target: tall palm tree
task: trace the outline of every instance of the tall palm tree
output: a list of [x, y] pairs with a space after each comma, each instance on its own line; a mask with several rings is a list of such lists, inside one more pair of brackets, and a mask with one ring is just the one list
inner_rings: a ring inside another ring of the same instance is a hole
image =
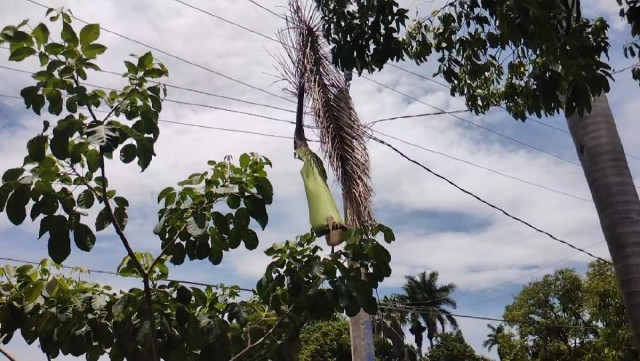
[[490, 330], [489, 334], [487, 334], [487, 338], [483, 343], [483, 347], [487, 348], [489, 352], [495, 347], [497, 347], [497, 352], [500, 359], [502, 359], [501, 351], [499, 344], [499, 335], [504, 332], [504, 325], [501, 324], [496, 327], [490, 324], [486, 325]]
[[[405, 276], [405, 283], [402, 288], [405, 294], [396, 295], [397, 300], [401, 303], [410, 305], [414, 310], [405, 321], [406, 324], [410, 324], [413, 330], [416, 341], [422, 338], [422, 332], [427, 331], [427, 336], [431, 349], [434, 343], [433, 342], [439, 331], [438, 326], [440, 326], [441, 332], [445, 332], [445, 328], [448, 324], [454, 329], [458, 329], [458, 324], [456, 319], [447, 308], [455, 309], [457, 306], [456, 301], [450, 296], [457, 288], [455, 284], [451, 283], [442, 285], [438, 283], [439, 273], [435, 271], [427, 273], [426, 271], [416, 276]], [[416, 342], [420, 350], [421, 345]]]
[[[612, 260], [616, 275], [631, 323], [637, 346], [640, 347], [640, 200], [627, 163], [626, 157], [606, 95], [603, 94], [593, 99], [591, 111], [581, 116], [577, 114], [567, 114], [566, 120], [598, 214], [601, 226]], [[575, 0], [571, 7], [576, 18], [580, 16], [580, 2]], [[568, 96], [573, 91], [569, 86]]]

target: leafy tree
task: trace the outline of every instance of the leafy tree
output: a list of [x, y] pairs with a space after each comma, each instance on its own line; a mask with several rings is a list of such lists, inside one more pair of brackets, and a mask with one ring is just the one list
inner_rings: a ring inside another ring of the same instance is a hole
[[[408, 58], [419, 64], [427, 61], [430, 55], [437, 56], [438, 67], [435, 75], [441, 75], [450, 85], [451, 96], [463, 96], [469, 109], [477, 113], [484, 113], [494, 106], [504, 107], [514, 118], [524, 121], [530, 114], [539, 117], [564, 113], [600, 219], [602, 229], [608, 244], [623, 297], [632, 321], [636, 344], [640, 346], [640, 296], [632, 280], [640, 278], [639, 254], [627, 250], [633, 249], [637, 241], [634, 229], [640, 227], [640, 220], [635, 216], [640, 210], [640, 202], [606, 95], [610, 88], [609, 80], [613, 80], [610, 66], [602, 60], [608, 53], [610, 47], [607, 35], [609, 26], [603, 18], [587, 19], [582, 17], [580, 0], [542, 0], [535, 3], [493, 0], [489, 1], [450, 1], [426, 18], [416, 18], [411, 25], [407, 25], [407, 11], [394, 0], [375, 2], [360, 0], [315, 0], [323, 14], [324, 36], [332, 44], [333, 63], [344, 69], [355, 69], [359, 72], [379, 70], [389, 61], [398, 61]], [[637, 38], [640, 33], [640, 12], [637, 0], [617, 0], [622, 7], [620, 14], [631, 26], [631, 35], [636, 39], [624, 46], [624, 55], [634, 57], [640, 48]], [[632, 70], [632, 76], [640, 82], [640, 67]]]
[[476, 354], [472, 347], [467, 344], [460, 330], [457, 330], [452, 333], [446, 333], [444, 332], [439, 335], [439, 340], [437, 344], [433, 346], [427, 358], [428, 361], [447, 361], [454, 360], [477, 361], [490, 361], [487, 358]]
[[335, 320], [311, 323], [304, 328], [301, 334], [301, 339], [302, 349], [300, 353], [300, 361], [342, 361], [351, 359], [351, 349], [349, 333], [349, 324], [347, 320], [343, 319], [335, 319]]
[[611, 266], [601, 261], [591, 262], [586, 277], [581, 277], [575, 270], [562, 269], [545, 276], [542, 280], [530, 283], [518, 294], [514, 302], [506, 307], [504, 317], [508, 326], [514, 329], [517, 333], [498, 337], [498, 345], [503, 352], [505, 359], [520, 359], [524, 353], [535, 360], [638, 360], [639, 356], [632, 337], [629, 319], [625, 312], [621, 296], [616, 286], [616, 279]]
[[[40, 23], [29, 32], [23, 30], [28, 21], [1, 29], [0, 40], [10, 43], [10, 61], [20, 61], [36, 55], [43, 69], [32, 76], [38, 82], [20, 91], [26, 106], [39, 115], [44, 111], [61, 118], [54, 124], [44, 120], [42, 132], [27, 142], [28, 153], [21, 166], [4, 171], [0, 188], [0, 212], [5, 212], [12, 223], [20, 226], [29, 214], [32, 221], [40, 220], [39, 238], [48, 235], [49, 259], [37, 266], [4, 267], [0, 273], [0, 338], [6, 345], [18, 331], [30, 344], [37, 340], [48, 358], [69, 354], [95, 360], [106, 353], [111, 360], [238, 360], [258, 355], [280, 360], [296, 360], [300, 348], [299, 331], [309, 319], [325, 319], [336, 313], [355, 314], [362, 309], [371, 314], [378, 312], [373, 290], [391, 274], [389, 253], [376, 238], [380, 234], [388, 244], [395, 239], [392, 231], [380, 223], [345, 230], [343, 248], [327, 257], [321, 256], [315, 233], [298, 236], [295, 240], [275, 244], [265, 252], [272, 259], [250, 300], [240, 300], [238, 286], [190, 287], [167, 281], [169, 273], [166, 261], [179, 266], [188, 260], [207, 260], [213, 267], [222, 263], [225, 253], [243, 246], [252, 251], [260, 245], [254, 226], [264, 229], [269, 221], [267, 206], [273, 202], [273, 188], [266, 175], [271, 160], [255, 153], [241, 154], [238, 163], [210, 161], [208, 171], [192, 174], [176, 186], [163, 189], [158, 196], [158, 223], [152, 232], [159, 238], [160, 250], [157, 255], [136, 252], [126, 234], [129, 202], [108, 184], [108, 165], [116, 161], [128, 164], [134, 161], [143, 172], [155, 158], [154, 145], [160, 135], [158, 120], [166, 90], [157, 79], [167, 76], [169, 71], [148, 52], [125, 63], [128, 86], [108, 93], [85, 83], [91, 70], [100, 71], [95, 59], [108, 49], [97, 41], [100, 36], [99, 24], [90, 24], [75, 32], [71, 11], [48, 9], [51, 22], [61, 22], [60, 40], [55, 40], [47, 25]], [[72, 251], [71, 240], [80, 251], [90, 252], [99, 239], [96, 234], [112, 226], [127, 253], [117, 270], [119, 276], [140, 278], [143, 287], [112, 293], [110, 288], [52, 272], [52, 267], [59, 268]], [[87, 214], [90, 209], [98, 210], [95, 220]], [[355, 268], [347, 268], [344, 263], [353, 263]]]

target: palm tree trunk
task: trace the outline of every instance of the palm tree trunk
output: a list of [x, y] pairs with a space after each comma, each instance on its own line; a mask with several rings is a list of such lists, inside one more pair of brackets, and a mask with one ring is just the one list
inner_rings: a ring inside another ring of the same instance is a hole
[[592, 195], [612, 260], [627, 311], [629, 315], [636, 344], [640, 347], [640, 202], [626, 159], [625, 154], [606, 95], [602, 95], [594, 100], [591, 113], [580, 118], [576, 113], [566, 119], [586, 178]]

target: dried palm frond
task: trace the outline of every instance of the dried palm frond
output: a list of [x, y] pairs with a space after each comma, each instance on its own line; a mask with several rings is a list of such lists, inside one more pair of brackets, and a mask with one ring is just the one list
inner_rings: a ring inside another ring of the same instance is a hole
[[287, 28], [280, 32], [278, 36], [284, 47], [289, 60], [280, 59], [281, 75], [288, 81], [290, 93], [298, 97], [298, 116], [296, 127], [294, 146], [305, 145], [302, 108], [305, 94], [309, 98], [308, 102], [321, 140], [321, 149], [341, 185], [344, 198], [349, 227], [362, 227], [373, 223], [371, 208], [372, 188], [370, 182], [370, 163], [365, 141], [365, 129], [359, 120], [348, 91], [348, 87], [341, 73], [332, 65], [327, 44], [321, 34], [321, 19], [313, 4], [301, 5], [299, 0], [289, 0], [289, 8], [290, 14], [287, 18]]

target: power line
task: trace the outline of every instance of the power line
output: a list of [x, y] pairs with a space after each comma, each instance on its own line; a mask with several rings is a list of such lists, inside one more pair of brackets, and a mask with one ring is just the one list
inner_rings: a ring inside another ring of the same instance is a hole
[[[245, 82], [226, 75], [220, 72], [216, 71], [183, 58], [147, 44], [100, 26], [101, 30], [126, 40], [137, 44], [183, 62], [224, 78], [250, 88], [295, 104], [293, 100], [287, 98], [249, 84]], [[48, 7], [33, 0], [24, 0], [39, 6], [48, 9]], [[73, 15], [73, 18], [85, 24], [89, 24], [88, 22]]]
[[[187, 123], [177, 121], [161, 119], [160, 118], [159, 122], [169, 123], [179, 125], [221, 131], [237, 133], [254, 135], [275, 138], [291, 140], [293, 137], [260, 132], [237, 129], [218, 127], [203, 125], [199, 124]], [[0, 97], [22, 100], [20, 97], [3, 94], [0, 94]], [[94, 111], [102, 113], [108, 113], [107, 111], [95, 110]], [[308, 139], [308, 141], [313, 142], [318, 142], [318, 140], [312, 139]]]
[[593, 258], [600, 260], [609, 264], [611, 264], [611, 262], [595, 255], [583, 249], [577, 247], [570, 243], [556, 237], [550, 233], [540, 229], [521, 219], [512, 215], [501, 208], [494, 205], [488, 202], [471, 192], [459, 186], [447, 178], [437, 173], [420, 163], [410, 158], [392, 145], [374, 136], [370, 136], [371, 139], [393, 150], [408, 161], [417, 165], [433, 175], [443, 180], [464, 193], [471, 196], [482, 203], [494, 209], [499, 211], [508, 217], [521, 223], [534, 230], [547, 236], [555, 241], [568, 246], [578, 251], [586, 254]]
[[[393, 64], [389, 64], [389, 66], [421, 78], [425, 80], [433, 82], [448, 89], [452, 88], [448, 84], [442, 83], [431, 78], [425, 76], [421, 74], [398, 66]], [[566, 134], [571, 136], [571, 133], [564, 129], [554, 126], [531, 117], [527, 117], [526, 119], [540, 125]], [[626, 156], [640, 161], [640, 157], [625, 153]], [[508, 112], [504, 106], [497, 107]], [[631, 67], [638, 64], [635, 64], [620, 71], [626, 70]]]
[[[593, 329], [596, 327], [588, 326], [566, 325], [549, 323], [537, 321], [528, 322], [524, 321], [506, 320], [506, 319], [472, 315], [468, 315], [452, 313], [448, 313], [449, 315], [460, 318], [473, 319], [477, 320], [501, 322], [526, 325], [530, 325], [534, 324], [538, 326], [547, 327], [569, 328], [574, 329]], [[399, 307], [393, 304], [382, 303], [378, 306], [385, 309], [407, 312], [423, 313], [427, 313], [437, 310], [433, 308], [409, 307]]]
[[500, 176], [508, 178], [514, 180], [549, 191], [579, 200], [593, 203], [593, 201], [589, 199], [577, 196], [561, 191], [538, 184], [500, 172], [477, 164], [466, 160], [462, 159], [421, 146], [417, 144], [406, 141], [401, 139], [379, 131], [371, 130], [374, 132], [400, 142], [426, 151], [435, 154], [460, 162], [464, 163], [477, 168], [485, 170]]
[[[221, 285], [190, 281], [169, 279], [160, 280], [158, 281], [171, 282], [175, 282], [183, 284], [195, 285], [216, 288], [221, 288]], [[40, 265], [40, 262], [37, 262], [19, 259], [6, 257], [0, 257], [0, 260], [24, 264], [36, 265]], [[87, 268], [87, 271], [99, 274], [103, 274], [129, 278], [121, 276], [116, 272], [96, 269], [91, 269]], [[63, 268], [68, 269], [78, 269], [82, 267], [59, 265]], [[254, 290], [245, 288], [239, 288], [239, 290], [247, 292], [254, 292]]]
[[[581, 168], [580, 164], [559, 156], [518, 140], [509, 136], [485, 127], [469, 120], [463, 118], [454, 114], [448, 114], [450, 116], [469, 124], [473, 126], [509, 140], [516, 143], [534, 150], [548, 155], [568, 163], [572, 164]], [[372, 79], [362, 75], [362, 78], [366, 79], [392, 91], [439, 111], [444, 112], [444, 110], [422, 101], [414, 97], [407, 94], [401, 92], [384, 84]]]
[[[166, 83], [149, 80], [150, 83], [158, 84], [163, 85], [169, 88], [173, 88], [185, 91], [204, 95], [233, 101], [242, 103], [252, 105], [278, 110], [291, 113], [296, 113], [296, 111], [266, 104], [249, 101], [233, 97], [222, 95], [212, 93], [200, 90], [175, 85]], [[24, 70], [1, 65], [0, 64], [0, 68], [7, 70], [23, 73], [30, 75], [34, 74], [29, 71]], [[122, 74], [116, 72], [104, 70], [99, 71], [103, 73], [115, 75], [121, 78]]]
[[256, 31], [234, 22], [212, 13], [207, 11], [203, 9], [187, 3], [181, 0], [173, 0], [179, 3], [192, 9], [198, 11], [215, 18], [244, 30], [272, 41], [279, 42], [277, 39], [268, 36]]
[[253, 0], [248, 0], [248, 1], [262, 9], [272, 14], [273, 15], [278, 17], [284, 20], [286, 20], [286, 17], [273, 11], [266, 7], [260, 4]]
[[416, 118], [430, 116], [449, 114], [464, 113], [470, 112], [468, 110], [456, 110], [452, 111], [443, 111], [428, 113], [423, 113], [412, 115], [397, 116], [393, 117], [376, 120], [365, 124], [370, 127], [378, 123], [383, 122], [394, 120], [412, 118]]

